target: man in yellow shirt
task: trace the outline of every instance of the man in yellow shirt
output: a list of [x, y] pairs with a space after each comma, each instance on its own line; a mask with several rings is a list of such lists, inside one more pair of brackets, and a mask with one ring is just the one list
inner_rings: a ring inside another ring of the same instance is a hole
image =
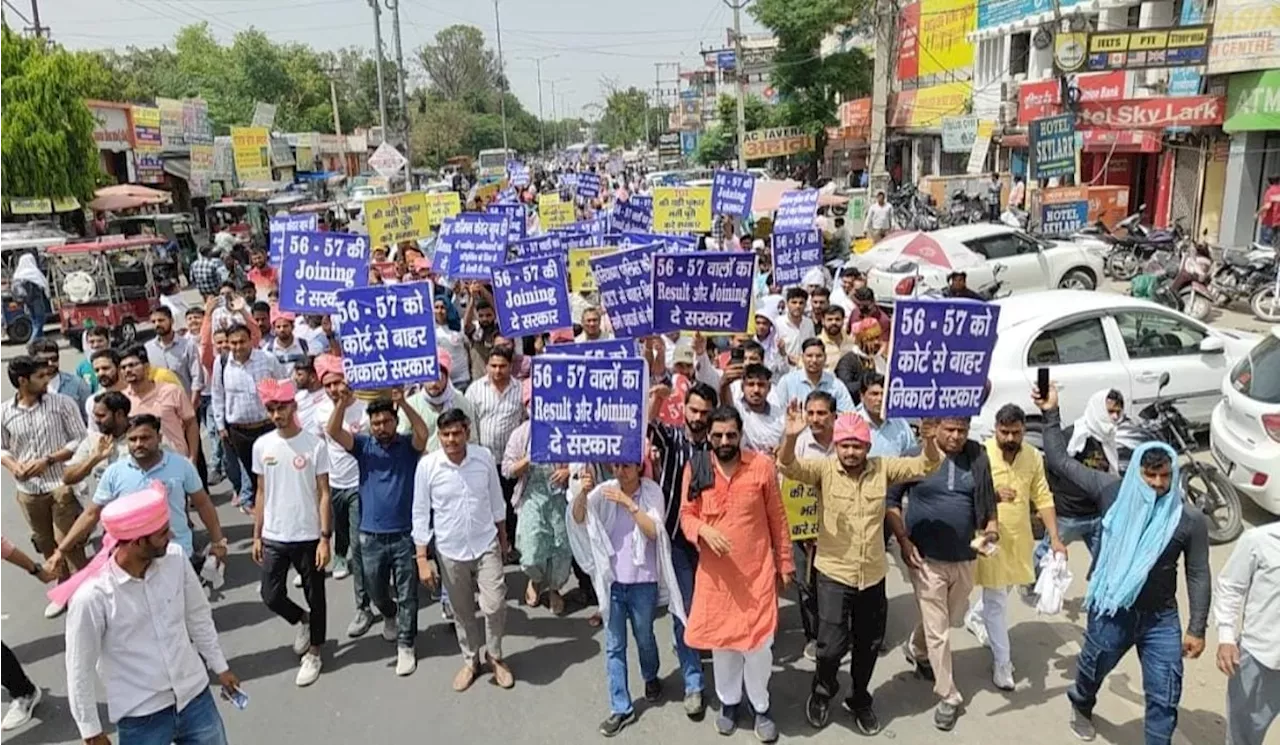
[[975, 585], [981, 589], [980, 598], [971, 608], [965, 619], [966, 628], [991, 648], [994, 660], [993, 681], [997, 688], [1012, 691], [1015, 687], [1008, 630], [1007, 607], [1010, 587], [1031, 584], [1035, 578], [1033, 559], [1035, 541], [1030, 518], [1030, 508], [1034, 507], [1041, 518], [1051, 542], [1052, 550], [1065, 556], [1067, 551], [1058, 534], [1052, 493], [1049, 488], [1042, 454], [1034, 448], [1024, 446], [1025, 413], [1018, 405], [1008, 404], [997, 411], [995, 435], [985, 443], [998, 502], [999, 550], [993, 555], [979, 554], [974, 575]]

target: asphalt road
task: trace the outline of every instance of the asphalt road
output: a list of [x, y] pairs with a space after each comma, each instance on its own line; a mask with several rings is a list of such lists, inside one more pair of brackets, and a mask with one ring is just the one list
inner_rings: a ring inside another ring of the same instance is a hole
[[[602, 631], [588, 627], [586, 609], [555, 619], [545, 608], [527, 609], [519, 604], [524, 579], [515, 570], [508, 573], [508, 636], [503, 644], [517, 681], [514, 690], [502, 691], [484, 677], [466, 693], [453, 693], [450, 683], [461, 661], [452, 628], [441, 619], [439, 604], [424, 597], [419, 611], [418, 670], [407, 679], [394, 676], [394, 645], [382, 640], [377, 626], [361, 640], [346, 639], [344, 630], [354, 610], [350, 582], [329, 580], [329, 631], [320, 681], [302, 690], [292, 683], [299, 661], [290, 648], [294, 632], [264, 606], [257, 593], [258, 570], [249, 558], [250, 520], [230, 507], [226, 483], [213, 490], [230, 547], [226, 588], [213, 602], [213, 613], [225, 654], [252, 701], [245, 711], [219, 703], [232, 743], [403, 741], [415, 740], [525, 743], [586, 742], [598, 737], [596, 726], [608, 714]], [[911, 676], [899, 648], [918, 616], [902, 565], [894, 558], [889, 577], [889, 639], [898, 646], [878, 663], [871, 685], [884, 730], [880, 740], [995, 745], [1033, 740], [1042, 745], [1077, 742], [1066, 729], [1066, 689], [1072, 679], [1084, 618], [1079, 609], [1088, 557], [1080, 544], [1072, 546], [1071, 563], [1075, 576], [1066, 613], [1040, 620], [1023, 603], [1011, 603], [1011, 637], [1018, 688], [1012, 693], [999, 692], [990, 682], [990, 656], [963, 628], [952, 633], [957, 683], [969, 702], [953, 733], [941, 736], [931, 724], [934, 701], [930, 685]], [[34, 721], [3, 739], [14, 745], [79, 742], [67, 709], [62, 620], [45, 621], [43, 589], [20, 570], [7, 564], [3, 567], [3, 637], [45, 695]], [[774, 713], [784, 739], [811, 738], [814, 743], [848, 742], [853, 733], [848, 716], [836, 709], [829, 728], [818, 733], [805, 722], [803, 708], [814, 666], [799, 656], [803, 641], [796, 607], [784, 601], [771, 686]], [[670, 620], [657, 622], [665, 701], [646, 706], [633, 651], [630, 678], [640, 720], [617, 737], [619, 742], [660, 742], [677, 745], [720, 741], [709, 720], [689, 723], [680, 704], [683, 687], [671, 645]], [[1225, 682], [1211, 659], [1217, 641], [1211, 630], [1205, 657], [1187, 663], [1177, 744], [1222, 743]], [[1100, 741], [1136, 745], [1143, 741], [1141, 673], [1132, 653], [1107, 680], [1096, 711]], [[12, 499], [14, 483], [6, 471], [0, 478], [0, 525], [13, 542], [28, 551], [27, 531]], [[1227, 559], [1229, 545], [1210, 551], [1215, 573]], [[1274, 519], [1246, 503], [1247, 524]], [[63, 355], [63, 369], [74, 369], [77, 354], [68, 348]], [[1267, 743], [1280, 744], [1280, 728], [1274, 728]], [[734, 742], [753, 741], [750, 732], [738, 732]], [[6, 379], [0, 394], [13, 395]], [[299, 602], [301, 590], [289, 589]]]

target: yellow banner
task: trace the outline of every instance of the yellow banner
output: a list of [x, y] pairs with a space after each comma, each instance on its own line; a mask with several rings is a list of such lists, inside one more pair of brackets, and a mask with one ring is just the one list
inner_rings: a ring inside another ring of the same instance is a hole
[[940, 128], [943, 117], [959, 116], [964, 114], [972, 92], [971, 83], [967, 81], [959, 81], [937, 85], [916, 90], [910, 124], [911, 128]]
[[974, 46], [967, 40], [966, 35], [975, 29], [976, 15], [976, 0], [922, 0], [918, 41], [919, 76], [924, 76], [955, 71], [973, 66]]
[[575, 222], [574, 205], [569, 202], [561, 201], [557, 194], [545, 194], [539, 196], [538, 209], [541, 226], [545, 230], [570, 226]]
[[81, 204], [75, 197], [69, 196], [63, 197], [54, 197], [52, 200], [53, 211], [59, 213], [70, 212], [81, 209]]
[[608, 255], [616, 252], [618, 248], [613, 246], [574, 249], [568, 250], [569, 275], [569, 291], [574, 292], [590, 292], [596, 289], [595, 277], [591, 271], [589, 260], [593, 257]]
[[265, 127], [231, 127], [233, 153], [236, 175], [241, 184], [271, 181], [270, 151], [269, 132]]
[[677, 234], [709, 232], [712, 228], [711, 215], [711, 186], [703, 187], [658, 187], [653, 189], [653, 232]]
[[9, 199], [10, 205], [10, 211], [16, 215], [49, 214], [52, 212], [52, 207], [51, 200], [47, 198], [30, 198], [14, 197]]
[[431, 226], [429, 220], [428, 195], [423, 192], [413, 192], [368, 200], [364, 205], [365, 221], [369, 233], [372, 247], [392, 246], [402, 241], [414, 241], [431, 236]]
[[494, 200], [501, 188], [504, 188], [505, 180], [501, 182], [493, 182], [486, 184], [480, 185], [476, 187], [476, 199], [486, 205]]
[[818, 495], [817, 488], [789, 479], [783, 478], [781, 484], [781, 492], [792, 541], [816, 539], [818, 535], [819, 520], [818, 513]]
[[461, 212], [461, 204], [459, 194], [453, 191], [435, 194], [425, 194], [427, 221], [431, 227], [439, 226], [446, 218], [453, 217]]

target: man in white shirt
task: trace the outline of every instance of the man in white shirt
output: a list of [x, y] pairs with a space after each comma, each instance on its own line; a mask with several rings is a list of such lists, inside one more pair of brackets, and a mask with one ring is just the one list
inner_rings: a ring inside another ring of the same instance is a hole
[[811, 319], [805, 316], [805, 312], [808, 301], [808, 293], [802, 287], [791, 287], [786, 294], [786, 310], [775, 319], [775, 326], [779, 342], [779, 349], [794, 363], [801, 353], [800, 345], [804, 341], [815, 336], [815, 327]]
[[[299, 426], [293, 383], [269, 380], [259, 383], [259, 394], [276, 429], [263, 435], [253, 444], [253, 467], [260, 496], [254, 508], [253, 560], [261, 566], [261, 597], [268, 607], [291, 625], [299, 626], [292, 650], [302, 658], [295, 682], [299, 687], [315, 683], [321, 668], [320, 649], [325, 640], [327, 611], [323, 571], [330, 558], [331, 518], [327, 446], [316, 434]], [[304, 610], [288, 598], [285, 580], [290, 566], [299, 574], [309, 610]]]
[[785, 421], [785, 408], [771, 394], [771, 372], [762, 364], [747, 365], [743, 373], [741, 397], [733, 400], [741, 415], [743, 422], [741, 446], [745, 449], [772, 455], [782, 439]]
[[208, 669], [214, 671], [226, 695], [237, 691], [240, 684], [224, 657], [203, 588], [181, 547], [170, 542], [169, 508], [164, 491], [149, 489], [119, 498], [103, 508], [101, 517], [108, 536], [116, 542], [114, 552], [93, 577], [88, 577], [71, 599], [66, 624], [66, 660], [69, 707], [83, 741], [89, 745], [110, 745], [99, 718], [96, 699], [97, 669], [101, 668], [110, 719], [116, 723], [120, 743], [198, 743], [202, 745], [227, 745], [225, 729], [209, 688]]
[[603, 340], [609, 338], [608, 334], [603, 330], [603, 315], [600, 307], [590, 307], [583, 311], [581, 318], [582, 333], [575, 338], [578, 343]]
[[864, 229], [868, 236], [875, 242], [882, 240], [892, 229], [892, 207], [886, 203], [886, 196], [884, 190], [879, 190], [876, 194], [875, 202], [868, 207], [864, 223]]
[[314, 357], [307, 356], [300, 359], [294, 364], [292, 379], [296, 391], [295, 398], [297, 417], [302, 429], [322, 437], [328, 419], [319, 417], [316, 413], [321, 402], [328, 399], [317, 374]]
[[[458, 640], [465, 662], [453, 681], [454, 691], [465, 691], [474, 681], [480, 668], [482, 644], [487, 646], [488, 660], [496, 683], [503, 688], [511, 688], [515, 680], [501, 653], [506, 611], [503, 558], [507, 553], [506, 506], [495, 460], [486, 448], [469, 442], [470, 420], [457, 408], [442, 414], [436, 423], [441, 449], [422, 458], [416, 469], [413, 504], [413, 534], [419, 578], [425, 585], [434, 586], [436, 579], [428, 549], [434, 541], [445, 589], [452, 603]], [[483, 635], [476, 615], [476, 594], [486, 624]]]
[[[1249, 529], [1241, 535], [1219, 578], [1214, 596], [1213, 613], [1219, 636], [1217, 663], [1220, 670], [1230, 677], [1227, 688], [1227, 744], [1232, 745], [1263, 745], [1270, 726], [1280, 711], [1280, 568], [1280, 521]], [[1243, 632], [1237, 633], [1237, 623]]]

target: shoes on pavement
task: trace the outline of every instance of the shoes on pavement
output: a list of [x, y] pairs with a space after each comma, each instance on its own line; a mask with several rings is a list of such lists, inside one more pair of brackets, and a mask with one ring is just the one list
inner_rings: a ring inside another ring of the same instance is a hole
[[990, 647], [990, 640], [984, 623], [980, 617], [971, 610], [966, 614], [965, 621], [965, 627], [979, 642], [983, 647]]
[[830, 701], [811, 693], [807, 699], [805, 707], [805, 712], [806, 718], [810, 725], [817, 729], [822, 729], [828, 724], [830, 712]]
[[655, 680], [645, 682], [644, 691], [644, 697], [647, 702], [654, 703], [660, 701], [662, 697], [662, 684], [660, 680], [654, 679]]
[[396, 676], [407, 676], [413, 673], [416, 669], [417, 664], [415, 650], [411, 647], [397, 647], [397, 661], [395, 671]]
[[842, 708], [853, 716], [856, 725], [860, 733], [866, 736], [874, 736], [880, 732], [881, 726], [878, 718], [871, 707], [859, 708], [854, 708], [851, 704], [849, 699], [845, 699], [842, 703]]
[[683, 705], [685, 713], [687, 717], [693, 720], [701, 720], [705, 713], [705, 702], [701, 691], [696, 691], [685, 694]]
[[998, 689], [1006, 691], [1011, 691], [1015, 689], [1014, 670], [1012, 663], [996, 663], [994, 667], [993, 676], [993, 683]]
[[718, 733], [725, 736], [731, 735], [737, 730], [737, 723], [739, 704], [727, 705], [722, 704], [721, 710], [715, 721], [715, 727]]
[[772, 743], [777, 741], [778, 737], [778, 729], [776, 724], [767, 711], [755, 714], [754, 729], [755, 735], [760, 742], [765, 743]]
[[388, 616], [383, 619], [382, 637], [387, 641], [397, 641], [399, 630], [397, 620], [394, 616]]
[[0, 723], [0, 729], [7, 731], [19, 728], [29, 722], [32, 718], [34, 710], [42, 698], [42, 688], [36, 687], [32, 695], [14, 698]]
[[454, 619], [453, 611], [450, 603], [442, 600], [441, 605], [441, 612], [444, 620], [452, 622]]
[[321, 671], [322, 663], [320, 656], [314, 652], [307, 652], [302, 658], [300, 667], [295, 680], [295, 684], [300, 687], [309, 686], [317, 680]]
[[916, 676], [930, 682], [935, 682], [935, 675], [931, 665], [926, 658], [917, 658], [912, 650], [910, 640], [904, 644], [904, 654], [907, 661], [915, 670]]
[[816, 640], [811, 640], [805, 643], [803, 650], [803, 655], [805, 659], [812, 661], [816, 661], [817, 657], [817, 649]]
[[489, 657], [489, 664], [493, 674], [493, 680], [500, 688], [507, 689], [511, 689], [514, 685], [514, 677], [508, 665], [502, 660]]
[[637, 718], [633, 709], [632, 711], [625, 714], [611, 714], [609, 718], [602, 722], [599, 729], [600, 733], [606, 737], [612, 737], [616, 735], [625, 727], [635, 722]]
[[62, 615], [66, 610], [66, 605], [53, 602], [49, 602], [44, 609], [44, 617], [47, 619], [54, 619]]
[[1071, 705], [1071, 713], [1069, 724], [1072, 733], [1079, 739], [1083, 741], [1093, 741], [1096, 737], [1096, 730], [1091, 717], [1083, 713], [1073, 705]]
[[467, 690], [474, 682], [478, 673], [478, 666], [473, 661], [468, 661], [456, 674], [452, 684], [454, 692], [461, 692]]
[[953, 729], [959, 714], [960, 708], [958, 704], [953, 703], [943, 700], [936, 706], [934, 718], [935, 727], [942, 731], [949, 731]]
[[357, 638], [362, 636], [368, 631], [371, 626], [373, 621], [373, 617], [369, 610], [361, 608], [356, 610], [356, 613], [346, 630], [348, 638]]
[[292, 647], [296, 655], [302, 656], [308, 652], [311, 648], [309, 620], [304, 619], [297, 625], [297, 629]]
[[335, 580], [340, 580], [349, 577], [351, 573], [346, 558], [341, 556], [333, 559], [332, 564], [332, 575]]

